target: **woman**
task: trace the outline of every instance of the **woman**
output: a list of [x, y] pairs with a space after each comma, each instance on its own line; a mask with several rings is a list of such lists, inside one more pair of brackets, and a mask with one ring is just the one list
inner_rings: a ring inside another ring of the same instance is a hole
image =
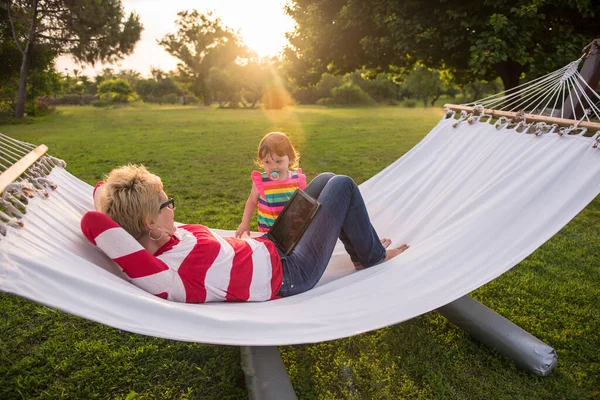
[[174, 226], [175, 201], [165, 194], [160, 178], [146, 170], [143, 166], [127, 165], [111, 171], [104, 182], [99, 182], [94, 191], [94, 201], [97, 212], [87, 212], [80, 223], [85, 236], [119, 264], [132, 283], [157, 296], [179, 302], [199, 303], [211, 301], [263, 301], [302, 293], [314, 287], [323, 275], [339, 236], [357, 269], [367, 268], [393, 258], [407, 249], [406, 245], [386, 250], [389, 239], [380, 240], [370, 222], [364, 202], [357, 186], [350, 177], [322, 173], [308, 185], [305, 191], [321, 203], [321, 208], [292, 253], [286, 257], [267, 236], [241, 239], [220, 236], [204, 226], [195, 224]]

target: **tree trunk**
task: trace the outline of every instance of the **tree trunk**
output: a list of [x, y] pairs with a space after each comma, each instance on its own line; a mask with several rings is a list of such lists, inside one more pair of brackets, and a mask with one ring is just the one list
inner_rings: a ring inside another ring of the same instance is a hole
[[32, 15], [30, 28], [28, 33], [27, 42], [24, 51], [22, 52], [23, 56], [20, 71], [19, 88], [17, 98], [17, 105], [15, 111], [15, 118], [23, 118], [24, 113], [26, 98], [27, 79], [28, 67], [32, 49], [34, 44], [37, 18], [37, 8], [38, 0], [33, 0], [32, 5]]
[[212, 102], [212, 98], [211, 93], [207, 90], [205, 90], [203, 94], [203, 99], [205, 107], [206, 106], [210, 106]]
[[495, 69], [498, 74], [501, 78], [504, 85], [505, 91], [512, 89], [517, 86], [518, 86], [521, 74], [523, 69], [521, 65], [511, 60], [495, 64]]

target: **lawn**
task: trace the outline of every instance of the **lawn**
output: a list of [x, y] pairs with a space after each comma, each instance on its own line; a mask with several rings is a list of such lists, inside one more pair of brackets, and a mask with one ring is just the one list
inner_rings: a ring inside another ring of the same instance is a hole
[[[317, 344], [281, 347], [281, 354], [299, 399], [596, 399], [600, 397], [600, 267], [600, 200], [596, 199], [557, 235], [513, 269], [470, 295], [555, 348], [560, 361], [549, 377], [539, 378], [517, 369], [512, 362], [479, 343], [434, 312], [394, 326], [348, 338]], [[301, 154], [301, 165], [309, 179], [326, 170], [352, 176], [360, 184], [412, 148], [441, 119], [441, 108], [408, 108], [329, 109], [317, 107], [298, 107], [280, 111], [224, 110], [209, 108], [140, 105], [133, 107], [106, 110], [83, 107], [68, 107], [28, 124], [0, 125], [0, 132], [17, 139], [48, 146], [51, 154], [67, 161], [70, 172], [92, 185], [113, 167], [126, 163], [142, 163], [163, 178], [166, 192], [177, 199], [177, 221], [201, 223], [215, 228], [236, 229], [251, 185], [250, 176], [258, 142], [265, 133], [278, 129], [289, 134]], [[75, 317], [5, 293], [0, 293], [0, 399], [35, 398], [243, 399], [247, 396], [238, 348], [164, 340], [125, 332]]]

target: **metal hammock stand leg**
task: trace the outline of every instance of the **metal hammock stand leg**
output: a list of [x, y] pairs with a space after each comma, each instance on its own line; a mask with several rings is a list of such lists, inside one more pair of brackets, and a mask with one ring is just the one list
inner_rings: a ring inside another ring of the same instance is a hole
[[[556, 365], [558, 358], [554, 349], [521, 328], [469, 296], [465, 296], [437, 310], [443, 316], [481, 342], [511, 360], [520, 368], [538, 376], [548, 376]], [[245, 376], [249, 399], [254, 400], [289, 400], [297, 399], [294, 390], [277, 346], [242, 346], [241, 351], [241, 363]]]

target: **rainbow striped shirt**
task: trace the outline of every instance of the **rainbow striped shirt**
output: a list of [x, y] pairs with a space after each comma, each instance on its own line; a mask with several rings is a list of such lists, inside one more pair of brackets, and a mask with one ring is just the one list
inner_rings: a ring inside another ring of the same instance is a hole
[[298, 188], [303, 189], [306, 187], [306, 177], [300, 168], [295, 171], [289, 171], [287, 179], [282, 181], [274, 180], [268, 177], [267, 172], [252, 171], [252, 179], [259, 192], [258, 215], [258, 228], [260, 232], [267, 232], [270, 228], [286, 204], [293, 194]]

